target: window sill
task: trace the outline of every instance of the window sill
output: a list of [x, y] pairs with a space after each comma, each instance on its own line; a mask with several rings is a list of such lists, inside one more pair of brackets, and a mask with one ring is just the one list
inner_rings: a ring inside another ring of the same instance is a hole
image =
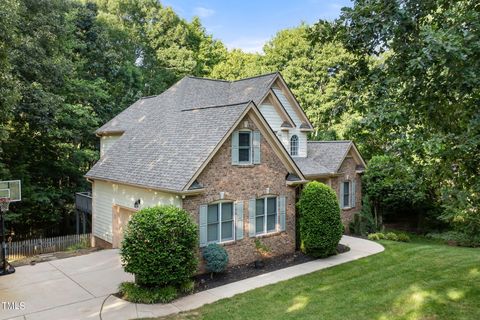
[[251, 168], [255, 166], [254, 164], [250, 163], [247, 163], [243, 164], [238, 164], [232, 165], [236, 167], [247, 168]]
[[200, 248], [202, 248], [202, 249], [207, 247], [210, 244], [217, 244], [221, 246], [228, 246], [236, 244], [237, 240], [227, 240], [229, 241], [219, 242], [212, 242], [206, 243], [208, 244], [204, 246]]
[[286, 233], [286, 231], [277, 231], [273, 232], [267, 233], [255, 235], [254, 238], [267, 238], [277, 236], [283, 234], [281, 233]]

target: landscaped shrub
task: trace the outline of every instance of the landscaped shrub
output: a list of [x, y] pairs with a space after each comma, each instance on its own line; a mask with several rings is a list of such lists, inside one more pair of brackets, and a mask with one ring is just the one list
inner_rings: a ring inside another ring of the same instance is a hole
[[398, 238], [396, 234], [392, 232], [388, 232], [385, 236], [386, 239], [389, 240], [394, 241], [398, 241]]
[[410, 237], [407, 234], [403, 233], [399, 233], [395, 235], [397, 235], [397, 241], [404, 242], [408, 242], [410, 241]]
[[214, 273], [219, 273], [224, 272], [228, 264], [229, 259], [227, 251], [221, 246], [217, 244], [213, 243], [205, 247], [203, 251], [203, 257], [205, 261], [205, 266], [207, 271]]
[[368, 235], [368, 239], [376, 241], [381, 240], [387, 240], [396, 241], [407, 242], [411, 241], [408, 235], [403, 233], [399, 233], [389, 232], [386, 234], [379, 232], [377, 233], [372, 233]]
[[428, 233], [426, 236], [427, 238], [441, 240], [448, 244], [469, 247], [480, 247], [480, 235], [475, 236], [477, 237], [472, 237], [460, 232], [454, 231], [449, 231], [441, 233]]
[[349, 225], [349, 231], [351, 234], [363, 236], [378, 231], [375, 223], [375, 219], [372, 214], [372, 210], [368, 196], [365, 196], [362, 201], [363, 205], [361, 210], [359, 213], [355, 213], [352, 220]]
[[178, 296], [176, 288], [172, 286], [160, 287], [143, 287], [131, 282], [122, 282], [119, 287], [121, 298], [122, 298], [128, 301], [136, 303], [150, 304], [157, 303], [167, 303], [172, 301]]
[[320, 182], [312, 181], [306, 185], [302, 192], [298, 205], [300, 213], [300, 231], [301, 247], [302, 251], [309, 255], [316, 257], [324, 257], [336, 253], [336, 248], [341, 238], [344, 229], [341, 220], [339, 206], [335, 192], [328, 186]]
[[372, 233], [368, 234], [368, 239], [370, 240], [374, 240], [376, 241], [381, 240], [385, 240], [386, 238], [385, 234], [381, 233], [382, 232], [378, 232], [376, 233]]
[[196, 270], [198, 262], [196, 256], [198, 243], [197, 226], [187, 211], [173, 206], [158, 206], [143, 209], [133, 215], [125, 231], [121, 251], [122, 263], [126, 272], [134, 274], [136, 283], [141, 286], [154, 287], [178, 286], [191, 278]]
[[179, 291], [184, 294], [189, 294], [193, 292], [195, 288], [195, 281], [191, 280], [187, 280], [187, 281], [181, 284], [179, 288]]

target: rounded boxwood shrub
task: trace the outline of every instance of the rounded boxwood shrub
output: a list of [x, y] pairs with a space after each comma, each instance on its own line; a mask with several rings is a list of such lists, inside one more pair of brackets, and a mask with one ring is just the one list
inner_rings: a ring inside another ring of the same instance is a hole
[[227, 251], [221, 246], [217, 244], [213, 243], [205, 247], [203, 251], [203, 257], [205, 261], [206, 265], [205, 266], [207, 271], [214, 273], [219, 273], [224, 271], [227, 267], [229, 259]]
[[122, 243], [121, 254], [122, 261], [125, 271], [135, 275], [135, 280], [138, 285], [147, 287], [174, 286], [179, 286], [190, 278], [196, 270], [198, 262], [196, 256], [198, 243], [197, 226], [187, 211], [173, 206], [157, 206], [143, 209], [133, 215], [127, 226]]
[[344, 228], [341, 221], [340, 210], [335, 192], [328, 186], [315, 180], [307, 184], [303, 190], [298, 205], [300, 213], [300, 230], [301, 248], [303, 252], [314, 257], [325, 257], [336, 253], [336, 248], [342, 236]]

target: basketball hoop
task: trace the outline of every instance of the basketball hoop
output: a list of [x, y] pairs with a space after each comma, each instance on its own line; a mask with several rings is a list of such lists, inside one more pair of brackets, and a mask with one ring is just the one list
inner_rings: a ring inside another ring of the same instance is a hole
[[3, 213], [7, 212], [9, 210], [10, 198], [4, 197], [0, 197], [0, 211]]

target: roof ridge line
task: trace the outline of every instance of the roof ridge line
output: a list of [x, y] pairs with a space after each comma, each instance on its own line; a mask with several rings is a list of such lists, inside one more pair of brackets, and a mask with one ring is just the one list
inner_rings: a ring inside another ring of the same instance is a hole
[[232, 81], [221, 79], [208, 78], [204, 77], [200, 77], [189, 75], [186, 76], [189, 78], [201, 80], [215, 81], [220, 82], [224, 82], [231, 83]]
[[267, 76], [275, 74], [279, 74], [279, 71], [276, 71], [274, 72], [263, 74], [258, 75], [249, 77], [236, 80], [231, 81], [232, 83], [236, 82], [245, 81], [243, 80], [248, 80], [261, 77]]
[[352, 142], [352, 140], [308, 140], [307, 143], [341, 143]]
[[269, 73], [261, 74], [253, 76], [235, 80], [233, 80], [217, 79], [204, 77], [200, 77], [191, 75], [187, 75], [187, 77], [194, 79], [203, 80], [215, 81], [222, 82], [233, 83], [242, 81], [271, 75], [275, 74], [279, 74], [279, 72], [277, 71]]
[[245, 101], [236, 103], [226, 104], [209, 106], [193, 108], [188, 109], [184, 109], [180, 110], [181, 112], [186, 111], [200, 110], [204, 109], [217, 108], [233, 106], [238, 105], [246, 104], [252, 102], [252, 100], [249, 100]]

